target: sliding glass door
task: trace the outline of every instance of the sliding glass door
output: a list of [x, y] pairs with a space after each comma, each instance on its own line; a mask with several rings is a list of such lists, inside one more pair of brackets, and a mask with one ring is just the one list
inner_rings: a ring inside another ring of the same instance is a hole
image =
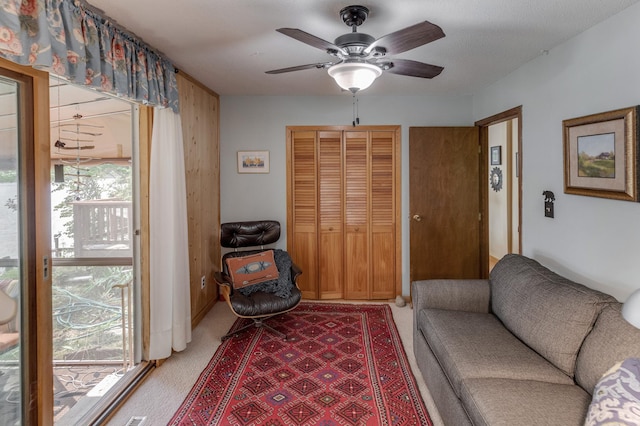
[[[64, 96], [67, 85], [44, 72], [0, 59], [0, 425], [91, 424], [90, 418], [105, 417], [105, 404], [117, 399], [120, 391], [139, 369], [141, 354], [139, 273], [136, 259], [138, 239], [137, 198], [135, 194], [135, 149], [138, 143], [137, 108], [129, 103], [80, 88], [67, 88], [69, 98]], [[80, 381], [63, 374], [71, 371], [76, 375], [84, 367], [91, 369], [87, 374], [95, 379], [80, 392], [92, 402], [73, 405], [81, 399], [75, 387]]]
[[0, 248], [0, 402], [0, 424], [11, 425], [22, 424], [22, 393], [23, 383], [21, 371], [22, 352], [20, 342], [20, 313], [19, 304], [23, 279], [23, 275], [20, 267], [22, 255], [20, 228], [20, 205], [18, 199], [21, 183], [19, 154], [18, 109], [19, 103], [17, 83], [8, 78], [0, 77], [0, 110], [2, 111], [0, 129], [0, 239], [1, 243]]
[[28, 115], [26, 105], [30, 103], [32, 88], [29, 80], [20, 75], [0, 69], [0, 425], [15, 425], [30, 424], [34, 415], [29, 403], [32, 398], [27, 383], [31, 383], [36, 367], [32, 362], [36, 350], [30, 347], [28, 330], [33, 330], [27, 318], [29, 310], [36, 307], [29, 302], [34, 293], [35, 265], [33, 229], [34, 217], [33, 193], [34, 185], [32, 120]]
[[105, 401], [124, 383], [141, 359], [135, 348], [139, 333], [134, 320], [138, 305], [135, 261], [136, 198], [134, 192], [135, 161], [134, 148], [137, 136], [134, 126], [137, 108], [129, 102], [71, 84], [52, 75], [50, 81], [51, 196], [52, 264], [54, 424], [89, 424], [104, 409]]

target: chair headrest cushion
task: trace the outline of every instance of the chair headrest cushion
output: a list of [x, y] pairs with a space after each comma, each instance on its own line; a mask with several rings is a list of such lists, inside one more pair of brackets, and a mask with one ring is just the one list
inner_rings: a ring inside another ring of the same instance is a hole
[[280, 222], [272, 220], [264, 220], [262, 221], [229, 222], [221, 224], [221, 232], [220, 241], [222, 246], [228, 248], [252, 247], [270, 244], [277, 242], [280, 237]]

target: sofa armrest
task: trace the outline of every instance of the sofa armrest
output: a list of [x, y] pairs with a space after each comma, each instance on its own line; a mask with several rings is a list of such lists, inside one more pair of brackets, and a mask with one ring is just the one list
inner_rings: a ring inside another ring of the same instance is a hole
[[412, 282], [412, 300], [414, 311], [417, 312], [425, 308], [451, 310], [457, 310], [471, 312], [488, 313], [490, 310], [490, 289], [489, 280], [485, 279], [432, 279]]

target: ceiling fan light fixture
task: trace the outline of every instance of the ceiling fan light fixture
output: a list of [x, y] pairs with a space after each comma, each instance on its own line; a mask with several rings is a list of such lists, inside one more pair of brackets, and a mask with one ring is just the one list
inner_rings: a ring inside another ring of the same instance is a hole
[[342, 89], [351, 91], [353, 93], [367, 88], [382, 74], [382, 70], [377, 66], [363, 62], [343, 62], [333, 65], [328, 69], [328, 73]]

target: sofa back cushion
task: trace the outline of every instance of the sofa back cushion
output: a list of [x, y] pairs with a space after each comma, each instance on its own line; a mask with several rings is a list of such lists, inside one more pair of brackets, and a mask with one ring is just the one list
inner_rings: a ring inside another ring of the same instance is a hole
[[568, 375], [573, 377], [577, 355], [583, 341], [592, 328], [597, 316], [606, 303], [615, 302], [615, 298], [571, 281], [551, 271], [532, 259], [519, 255], [509, 254], [499, 261], [490, 273], [492, 309], [508, 329], [526, 344]]
[[628, 358], [640, 358], [640, 329], [635, 328], [624, 319], [621, 314], [621, 303], [616, 303], [605, 307], [599, 316], [592, 330], [586, 338], [580, 350], [577, 360], [575, 378], [577, 383], [592, 395], [595, 386], [603, 375], [616, 364]]

